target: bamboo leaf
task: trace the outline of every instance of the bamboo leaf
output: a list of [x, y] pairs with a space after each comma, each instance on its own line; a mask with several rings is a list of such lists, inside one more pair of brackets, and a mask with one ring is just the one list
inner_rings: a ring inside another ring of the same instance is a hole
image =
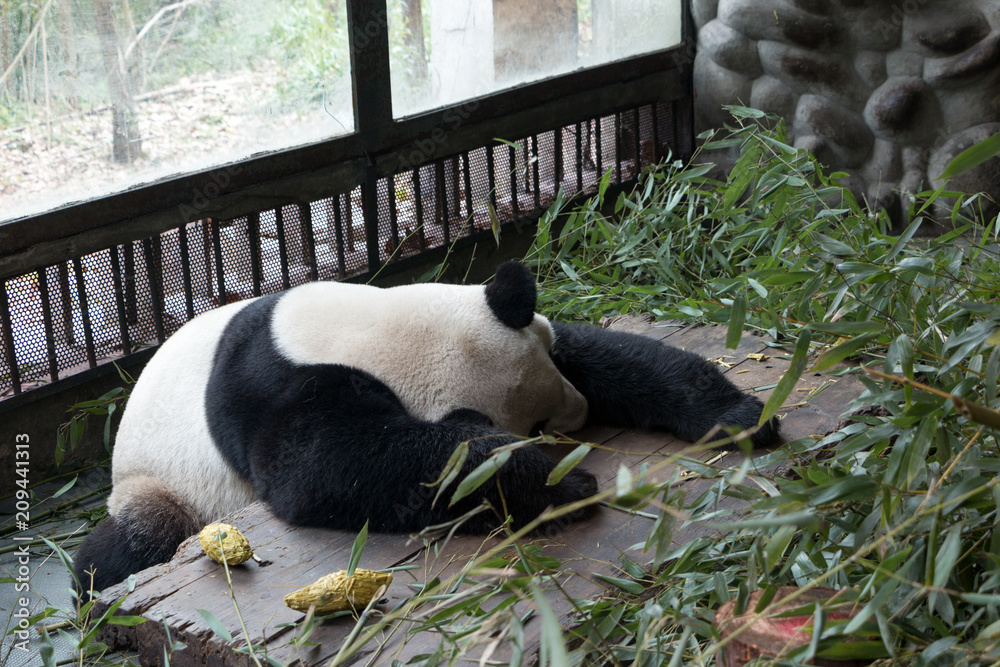
[[779, 271], [774, 274], [761, 278], [759, 282], [764, 285], [773, 286], [781, 286], [804, 282], [815, 277], [816, 273], [807, 271], [793, 271], [789, 272]]
[[688, 168], [674, 176], [674, 180], [680, 181], [684, 181], [698, 178], [704, 175], [717, 166], [713, 163], [707, 163]]
[[867, 475], [854, 475], [831, 481], [814, 490], [808, 499], [811, 505], [818, 506], [830, 503], [869, 498], [877, 492], [879, 485]]
[[56, 667], [56, 662], [54, 657], [55, 649], [50, 637], [47, 631], [42, 630], [39, 649], [39, 658], [41, 659], [43, 667]]
[[867, 333], [843, 342], [823, 352], [815, 361], [811, 369], [814, 373], [825, 370], [849, 357], [853, 356], [877, 337], [878, 333]]
[[496, 244], [500, 246], [500, 232], [501, 224], [496, 211], [492, 203], [488, 203], [487, 206], [488, 214], [490, 221], [491, 230]]
[[52, 498], [57, 498], [61, 496], [73, 487], [76, 483], [78, 479], [78, 475], [74, 476], [72, 480], [63, 486], [52, 495]]
[[347, 571], [347, 576], [352, 576], [357, 568], [366, 545], [368, 533], [368, 522], [367, 520], [357, 536], [353, 544], [349, 560]]
[[645, 589], [642, 585], [636, 582], [596, 573], [593, 576], [633, 595], [641, 595]]
[[544, 667], [570, 667], [569, 657], [559, 621], [544, 595], [536, 582], [532, 581], [530, 587], [532, 600], [539, 613], [541, 620], [540, 664]]
[[807, 357], [811, 336], [809, 329], [803, 329], [798, 338], [795, 351], [790, 365], [777, 384], [765, 405], [758, 424], [764, 424], [773, 417], [791, 393], [806, 367]]
[[230, 632], [212, 612], [204, 609], [195, 609], [203, 618], [211, 630], [218, 636], [231, 644], [233, 638]]
[[741, 294], [733, 300], [726, 341], [726, 347], [730, 349], [736, 349], [739, 345], [743, 330], [746, 314], [746, 300]]
[[882, 641], [870, 640], [861, 640], [859, 641], [837, 641], [824, 648], [816, 653], [816, 658], [824, 658], [831, 661], [865, 660], [870, 661], [886, 657], [889, 655]]
[[131, 627], [139, 625], [149, 620], [149, 619], [139, 616], [115, 616], [108, 619], [108, 625], [119, 625]]
[[948, 529], [945, 541], [934, 556], [934, 563], [935, 567], [933, 585], [938, 588], [943, 588], [952, 574], [962, 550], [961, 535], [962, 524], [958, 524]]
[[781, 527], [770, 537], [764, 550], [765, 561], [765, 565], [768, 571], [773, 570], [777, 565], [781, 557], [785, 552], [791, 541], [800, 530], [795, 526], [786, 525]]
[[955, 156], [936, 179], [942, 181], [950, 179], [975, 167], [992, 158], [1000, 153], [1000, 131], [990, 137], [977, 143]]
[[508, 449], [488, 458], [471, 472], [460, 482], [449, 503], [450, 507], [462, 499], [471, 494], [496, 473], [506, 462], [513, 452]]
[[456, 447], [435, 483], [433, 483], [439, 487], [432, 502], [432, 507], [434, 507], [444, 490], [450, 486], [459, 475], [465, 463], [469, 452], [469, 442], [462, 442]]
[[811, 330], [840, 335], [857, 335], [867, 333], [880, 333], [885, 329], [885, 325], [881, 323], [873, 321], [862, 321], [858, 322], [846, 321], [840, 321], [836, 322], [818, 322], [810, 323], [809, 327]]
[[553, 469], [548, 476], [546, 484], [550, 486], [558, 484], [568, 472], [578, 465], [591, 450], [590, 446], [582, 443], [562, 459]]

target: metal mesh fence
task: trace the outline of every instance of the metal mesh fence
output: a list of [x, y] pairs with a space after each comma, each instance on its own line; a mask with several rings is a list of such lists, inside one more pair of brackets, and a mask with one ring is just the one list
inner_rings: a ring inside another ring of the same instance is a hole
[[[676, 102], [638, 107], [514, 140], [500, 141], [378, 179], [375, 221], [365, 221], [362, 187], [307, 203], [291, 203], [231, 220], [206, 219], [0, 282], [0, 399], [61, 379], [159, 343], [197, 314], [225, 304], [279, 291], [314, 280], [336, 280], [372, 274], [382, 266], [469, 238], [490, 235], [494, 220], [502, 224], [537, 216], [552, 204], [561, 188], [569, 196], [594, 192], [606, 172], [613, 184], [634, 180], [640, 169], [689, 144], [690, 122], [679, 116]], [[375, 244], [378, 266], [369, 266], [369, 244]]]

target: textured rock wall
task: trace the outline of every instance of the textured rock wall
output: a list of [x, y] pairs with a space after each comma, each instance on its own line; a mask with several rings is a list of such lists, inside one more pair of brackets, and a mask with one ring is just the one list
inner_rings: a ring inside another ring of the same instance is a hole
[[[822, 162], [852, 174], [846, 184], [872, 204], [899, 211], [899, 192], [915, 192], [931, 184], [950, 159], [966, 148], [1000, 130], [1000, 0], [693, 0], [692, 7], [700, 43], [695, 63], [696, 112], [700, 129], [720, 126], [728, 120], [722, 104], [744, 104], [785, 117], [796, 146], [811, 150]], [[1000, 157], [958, 178], [952, 185], [966, 192], [984, 191], [1000, 203]]]

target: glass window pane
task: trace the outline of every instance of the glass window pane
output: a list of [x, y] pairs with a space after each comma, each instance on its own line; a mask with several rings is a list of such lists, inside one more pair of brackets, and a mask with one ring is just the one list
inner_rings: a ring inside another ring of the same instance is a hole
[[11, 0], [0, 4], [0, 196], [0, 220], [13, 219], [76, 201], [120, 191], [129, 187], [347, 133], [354, 130], [345, 0], [51, 0]]
[[394, 114], [398, 117], [468, 99], [523, 83], [680, 44], [682, 15], [680, 0], [388, 0], [389, 15], [392, 87]]

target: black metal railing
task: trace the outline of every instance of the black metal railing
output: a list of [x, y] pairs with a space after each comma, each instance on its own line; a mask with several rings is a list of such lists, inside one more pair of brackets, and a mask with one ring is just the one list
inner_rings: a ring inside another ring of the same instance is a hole
[[[14, 408], [37, 389], [99, 369], [110, 360], [143, 358], [187, 320], [208, 309], [317, 280], [364, 279], [426, 260], [428, 254], [493, 237], [493, 227], [536, 218], [563, 192], [593, 193], [605, 172], [616, 185], [632, 181], [642, 168], [669, 155], [687, 157], [693, 149], [689, 41], [674, 49], [559, 77], [402, 120], [392, 120], [388, 88], [388, 48], [354, 52], [355, 82], [367, 75], [385, 78], [355, 92], [356, 133], [304, 148], [255, 159], [0, 225], [0, 399], [0, 409]], [[378, 15], [378, 0], [349, 2], [351, 20]]]

